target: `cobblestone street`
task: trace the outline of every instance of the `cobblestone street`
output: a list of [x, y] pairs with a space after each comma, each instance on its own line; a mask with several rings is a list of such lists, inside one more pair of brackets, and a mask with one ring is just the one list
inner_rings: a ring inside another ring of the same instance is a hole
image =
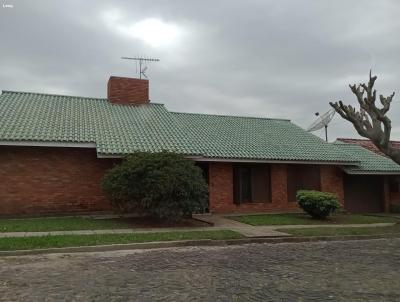
[[34, 256], [8, 257], [0, 258], [0, 301], [7, 301], [312, 301], [400, 301], [400, 238], [383, 240], [281, 244], [272, 245], [266, 244], [223, 247], [180, 248], [172, 249], [71, 254], [63, 255], [59, 254]]

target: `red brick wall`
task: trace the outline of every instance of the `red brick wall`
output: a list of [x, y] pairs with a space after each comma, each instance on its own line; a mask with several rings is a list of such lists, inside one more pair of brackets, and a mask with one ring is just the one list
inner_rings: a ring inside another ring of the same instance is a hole
[[108, 82], [108, 90], [107, 97], [110, 102], [118, 104], [131, 105], [142, 104], [149, 103], [149, 81], [144, 79], [127, 78], [121, 77], [117, 77], [111, 76]]
[[[296, 202], [288, 202], [287, 191], [287, 165], [283, 164], [271, 164], [271, 179], [272, 203], [246, 203], [238, 205], [234, 204], [233, 199], [233, 165], [230, 163], [209, 163], [209, 179], [210, 185], [209, 189], [210, 211], [214, 213], [265, 212], [276, 212], [293, 211], [299, 209]], [[321, 166], [321, 190], [336, 193], [339, 197], [342, 204], [344, 197], [342, 171], [338, 168], [334, 166]]]
[[297, 203], [287, 201], [287, 174], [286, 165], [282, 164], [275, 164], [271, 165], [271, 190], [272, 202], [268, 203], [246, 203], [238, 205], [234, 204], [233, 199], [233, 165], [230, 163], [216, 163], [209, 163], [209, 181], [210, 185], [209, 190], [210, 212], [215, 213], [266, 212], [292, 211], [298, 209]]
[[[108, 211], [112, 209], [101, 190], [100, 183], [105, 171], [112, 167], [114, 161], [109, 159], [97, 159], [95, 149], [70, 148], [20, 147], [11, 147], [1, 146], [0, 151], [0, 215], [37, 214], [65, 213], [99, 211]], [[210, 211], [214, 213], [259, 212], [279, 212], [297, 210], [297, 203], [287, 201], [287, 166], [283, 164], [271, 164], [271, 191], [272, 203], [250, 203], [238, 205], [233, 203], [233, 163], [209, 163], [209, 186]], [[321, 190], [337, 193], [343, 202], [343, 190], [342, 173], [339, 168], [332, 166], [321, 166]]]
[[102, 192], [100, 186], [100, 181], [106, 170], [112, 166], [113, 161], [109, 159], [97, 159], [95, 149], [71, 148], [20, 147], [10, 147], [0, 146], [0, 215], [27, 214], [58, 213], [84, 212], [91, 211], [106, 211], [111, 209], [109, 204]]
[[321, 191], [330, 192], [335, 193], [339, 198], [340, 203], [344, 206], [344, 193], [343, 174], [344, 172], [339, 168], [335, 166], [327, 165], [322, 165], [320, 166], [321, 184]]
[[209, 198], [210, 212], [215, 213], [228, 212], [237, 207], [233, 202], [233, 168], [231, 163], [209, 163]]

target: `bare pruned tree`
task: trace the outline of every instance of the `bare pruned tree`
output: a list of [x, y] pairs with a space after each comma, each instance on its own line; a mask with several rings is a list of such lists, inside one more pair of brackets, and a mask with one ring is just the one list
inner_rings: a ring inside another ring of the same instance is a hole
[[371, 71], [370, 71], [368, 84], [349, 85], [350, 89], [355, 95], [360, 106], [359, 112], [352, 105], [344, 105], [342, 101], [334, 102], [329, 103], [343, 118], [351, 122], [358, 133], [362, 136], [371, 140], [378, 149], [399, 164], [400, 164], [400, 150], [393, 147], [390, 139], [392, 126], [390, 118], [386, 115], [390, 108], [391, 103], [395, 93], [394, 92], [389, 96], [385, 97], [382, 95], [379, 96], [380, 103], [382, 104], [382, 108], [378, 108], [376, 105], [376, 91], [374, 88], [374, 84], [378, 76], [371, 76]]

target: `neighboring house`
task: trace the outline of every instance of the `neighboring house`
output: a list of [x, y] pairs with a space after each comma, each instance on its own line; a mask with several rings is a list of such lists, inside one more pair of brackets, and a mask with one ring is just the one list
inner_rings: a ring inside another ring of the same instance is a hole
[[[296, 126], [288, 120], [171, 112], [161, 104], [149, 102], [148, 80], [144, 80], [116, 77], [111, 77], [108, 83], [108, 98], [102, 99], [32, 93], [4, 91], [0, 98], [0, 213], [5, 215], [107, 211], [112, 208], [101, 190], [100, 184], [103, 174], [125, 155], [137, 151], [155, 152], [165, 150], [179, 153], [195, 161], [203, 170], [209, 185], [209, 211], [215, 213], [288, 211], [298, 209], [295, 197], [297, 189], [313, 189], [336, 193], [344, 207], [359, 212], [372, 209], [358, 206], [363, 200], [349, 197], [346, 179], [356, 173], [369, 175], [372, 169], [380, 181], [368, 181], [368, 187], [379, 191], [387, 179], [386, 175], [400, 174], [400, 167], [388, 159], [369, 151], [355, 150], [353, 145], [341, 143], [335, 144], [328, 143]], [[387, 210], [390, 200], [383, 192], [379, 198], [373, 201], [373, 211]]]
[[[370, 212], [376, 212], [382, 210], [382, 205], [380, 202], [383, 194], [387, 204], [392, 204], [400, 207], [400, 186], [399, 165], [383, 154], [370, 140], [360, 139], [338, 138], [336, 144], [340, 145], [346, 152], [358, 158], [360, 162], [358, 166], [352, 167], [344, 167], [345, 174], [344, 182], [345, 200], [347, 200], [347, 210], [355, 212], [365, 211]], [[393, 146], [400, 149], [400, 142], [396, 141], [391, 141]]]
[[[346, 143], [359, 145], [360, 146], [371, 151], [380, 155], [385, 156], [370, 140], [366, 139], [343, 138], [338, 138], [337, 141], [340, 142]], [[391, 141], [392, 146], [397, 149], [400, 149], [400, 141]]]

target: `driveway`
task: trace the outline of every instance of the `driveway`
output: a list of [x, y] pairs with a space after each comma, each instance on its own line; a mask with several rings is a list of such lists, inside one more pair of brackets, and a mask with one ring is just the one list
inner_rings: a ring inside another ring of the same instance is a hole
[[311, 301], [400, 301], [400, 239], [383, 239], [379, 240], [283, 244], [260, 244], [223, 247], [204, 247], [96, 253], [60, 254], [34, 256], [6, 257], [0, 258], [0, 301]]

